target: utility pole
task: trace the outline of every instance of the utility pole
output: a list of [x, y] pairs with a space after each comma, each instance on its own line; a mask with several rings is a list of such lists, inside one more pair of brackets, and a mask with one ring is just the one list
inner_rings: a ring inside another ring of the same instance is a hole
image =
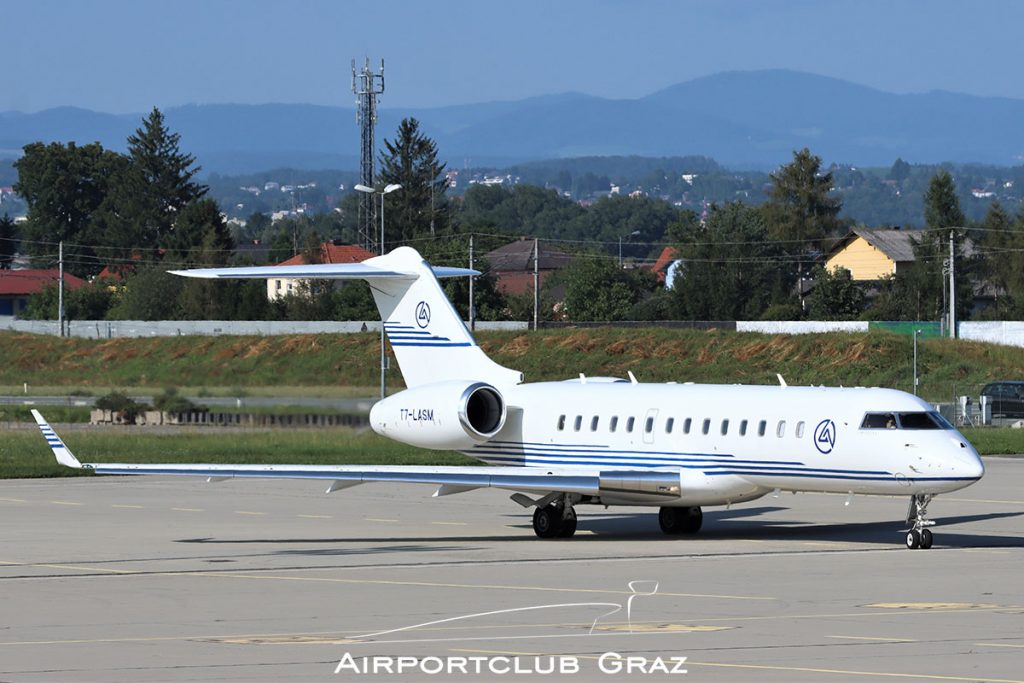
[[[469, 319], [471, 331], [475, 331], [475, 312], [474, 289], [474, 276], [470, 274], [468, 283], [469, 287]], [[474, 267], [474, 236], [470, 233], [469, 242], [469, 267], [472, 271]]]
[[[384, 92], [384, 60], [380, 61], [380, 71], [376, 74], [371, 70], [368, 57], [366, 58], [363, 68], [357, 73], [355, 59], [352, 60], [352, 91], [357, 97], [357, 121], [361, 130], [360, 184], [369, 187], [374, 187], [374, 157], [375, 153], [374, 132], [377, 119], [377, 96]], [[375, 203], [372, 196], [366, 195], [360, 198], [358, 228], [360, 236], [367, 251], [375, 251], [374, 237], [375, 227]]]
[[539, 319], [539, 242], [536, 237], [534, 240], [533, 276], [534, 292], [534, 308], [533, 325], [534, 331], [538, 331]]
[[64, 309], [64, 270], [63, 247], [63, 242], [59, 241], [59, 259], [58, 306], [59, 337], [65, 337]]
[[918, 390], [918, 384], [919, 384], [917, 368], [918, 358], [918, 336], [921, 331], [920, 329], [915, 329], [913, 333], [913, 393], [916, 397]]
[[955, 303], [956, 299], [955, 288], [955, 273], [954, 250], [954, 231], [951, 229], [949, 237], [949, 331], [951, 340], [957, 338], [957, 328], [955, 310]]

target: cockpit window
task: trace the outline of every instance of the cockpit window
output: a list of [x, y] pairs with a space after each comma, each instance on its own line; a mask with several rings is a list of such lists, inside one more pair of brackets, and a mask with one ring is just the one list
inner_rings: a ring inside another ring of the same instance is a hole
[[941, 423], [934, 418], [938, 413], [928, 412], [914, 412], [912, 413], [900, 413], [899, 418], [900, 428], [905, 429], [921, 430], [920, 429], [936, 430], [945, 428]]
[[896, 429], [897, 425], [894, 413], [868, 413], [865, 417], [861, 427], [865, 429]]
[[891, 413], [872, 413], [866, 414], [861, 427], [865, 429], [891, 429], [924, 430], [955, 429], [938, 412], [907, 412], [895, 414]]

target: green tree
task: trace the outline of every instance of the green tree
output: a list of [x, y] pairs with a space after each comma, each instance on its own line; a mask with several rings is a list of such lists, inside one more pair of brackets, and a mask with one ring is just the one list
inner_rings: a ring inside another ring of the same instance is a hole
[[12, 218], [5, 213], [0, 219], [0, 270], [10, 269], [19, 244], [17, 226]]
[[235, 245], [234, 240], [216, 202], [211, 199], [203, 199], [186, 204], [176, 216], [173, 225], [164, 240], [165, 256], [167, 260], [189, 267], [198, 265], [207, 266], [222, 266], [229, 262]]
[[145, 238], [152, 241], [153, 246], [166, 246], [162, 241], [170, 236], [178, 214], [189, 204], [204, 197], [208, 188], [195, 182], [194, 177], [200, 169], [195, 163], [195, 157], [180, 150], [180, 135], [170, 131], [160, 110], [154, 107], [141, 126], [127, 140], [131, 171], [121, 187], [131, 195], [122, 198], [128, 201], [126, 216], [140, 225]]
[[[116, 288], [108, 281], [96, 281], [74, 290], [65, 289], [65, 316], [67, 320], [104, 320], [116, 299]], [[55, 284], [44, 289], [30, 298], [25, 313], [25, 318], [40, 320], [56, 320], [58, 316], [59, 295], [57, 285]]]
[[580, 255], [575, 261], [557, 274], [557, 282], [565, 286], [564, 313], [571, 321], [604, 321], [628, 319], [634, 307], [654, 290], [657, 284], [653, 275], [645, 271], [620, 269], [614, 260], [594, 255]]
[[[414, 118], [404, 118], [400, 124], [395, 139], [383, 141], [387, 152], [381, 153], [378, 183], [383, 187], [390, 184], [398, 184], [402, 186], [401, 190], [388, 196], [385, 200], [385, 247], [426, 235], [436, 234], [440, 217], [445, 209], [447, 184], [444, 175], [445, 164], [439, 162], [436, 143], [420, 131], [419, 122]], [[379, 196], [375, 194], [375, 201], [379, 201]]]
[[1024, 318], [1024, 213], [1013, 220], [998, 202], [993, 202], [982, 224], [984, 230], [982, 243], [985, 253], [985, 275], [996, 294], [995, 310], [991, 312], [995, 317], [1018, 320]]
[[830, 271], [819, 264], [813, 271], [815, 286], [810, 303], [810, 317], [815, 320], [854, 320], [860, 316], [864, 307], [864, 293], [853, 281], [850, 271], [844, 268], [839, 268], [834, 271]]
[[911, 166], [901, 158], [898, 158], [893, 164], [887, 176], [887, 180], [892, 180], [901, 183], [909, 177], [911, 172]]
[[933, 176], [924, 195], [924, 214], [928, 230], [921, 232], [914, 246], [914, 264], [907, 272], [898, 276], [897, 292], [903, 291], [899, 297], [909, 309], [900, 319], [929, 320], [941, 320], [947, 315], [947, 293], [949, 252], [948, 241], [951, 232], [954, 240], [954, 265], [956, 272], [957, 319], [965, 319], [973, 307], [973, 284], [978, 262], [965, 254], [965, 218], [960, 206], [952, 176], [943, 169]]
[[80, 147], [72, 142], [67, 144], [38, 142], [24, 146], [23, 156], [14, 164], [18, 171], [18, 181], [14, 186], [15, 191], [24, 198], [28, 206], [28, 220], [23, 230], [26, 248], [35, 264], [48, 266], [56, 261], [57, 243], [64, 240], [67, 271], [86, 278], [100, 271], [104, 265], [91, 245], [98, 241], [94, 221], [97, 212], [107, 199], [113, 170], [123, 164], [123, 157], [94, 143]]
[[769, 227], [774, 237], [780, 240], [795, 241], [789, 250], [819, 248], [821, 239], [842, 229], [837, 216], [842, 207], [842, 199], [830, 195], [834, 181], [831, 172], [821, 173], [821, 158], [811, 154], [809, 149], [805, 148], [794, 153], [793, 161], [770, 175], [772, 187], [766, 208], [770, 220]]
[[956, 186], [950, 172], [941, 170], [930, 179], [928, 189], [924, 195], [924, 214], [926, 226], [930, 229], [937, 230], [953, 227], [962, 229], [966, 222], [956, 191]]
[[795, 275], [788, 259], [780, 245], [770, 240], [763, 216], [758, 210], [737, 202], [719, 206], [713, 206], [705, 226], [696, 225], [679, 246], [683, 261], [682, 272], [677, 275], [673, 288], [677, 317], [694, 320], [758, 320], [772, 305], [792, 304]]
[[121, 296], [109, 312], [109, 319], [130, 320], [173, 320], [182, 318], [179, 305], [182, 290], [186, 279], [169, 273], [163, 267], [142, 267], [126, 278]]

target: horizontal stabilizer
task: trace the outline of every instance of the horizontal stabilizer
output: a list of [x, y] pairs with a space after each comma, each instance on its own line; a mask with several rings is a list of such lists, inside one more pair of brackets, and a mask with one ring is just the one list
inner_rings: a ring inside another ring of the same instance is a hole
[[[365, 262], [348, 264], [326, 264], [209, 268], [168, 271], [172, 274], [186, 277], [206, 279], [270, 279], [274, 278], [293, 279], [374, 280], [378, 279], [411, 280], [419, 276], [418, 272], [409, 272], [373, 266]], [[480, 271], [465, 268], [443, 267], [432, 267], [433, 274], [439, 278], [480, 275]]]

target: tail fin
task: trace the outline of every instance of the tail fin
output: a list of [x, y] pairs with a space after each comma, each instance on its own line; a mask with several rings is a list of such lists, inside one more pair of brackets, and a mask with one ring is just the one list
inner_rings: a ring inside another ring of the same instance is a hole
[[442, 290], [437, 277], [466, 276], [477, 273], [468, 269], [450, 268], [431, 268], [416, 250], [409, 247], [400, 247], [385, 255], [376, 257], [357, 264], [315, 264], [311, 265], [197, 269], [171, 272], [181, 276], [220, 279], [256, 278], [335, 279], [362, 279], [368, 282], [407, 386], [411, 387], [442, 381], [462, 379], [487, 382], [499, 386], [518, 384], [523, 378], [520, 372], [500, 366], [485, 355]]

